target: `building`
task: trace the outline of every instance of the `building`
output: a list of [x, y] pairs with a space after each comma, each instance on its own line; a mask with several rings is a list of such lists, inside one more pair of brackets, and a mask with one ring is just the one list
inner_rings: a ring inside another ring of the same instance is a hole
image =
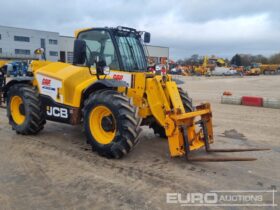
[[73, 47], [74, 37], [60, 36], [58, 32], [43, 31], [41, 30], [27, 29], [11, 27], [4, 26], [0, 26], [0, 59], [38, 59], [38, 56], [34, 54], [34, 51], [39, 48], [45, 48], [45, 53], [46, 59], [52, 61], [56, 61], [60, 60], [62, 61], [71, 63], [73, 60]]
[[75, 38], [74, 37], [66, 36], [60, 36], [59, 39], [59, 60], [63, 62], [72, 63], [73, 61], [73, 54], [74, 42]]
[[25, 29], [12, 27], [0, 26], [0, 58], [15, 59], [35, 59], [38, 57], [34, 54], [34, 50], [43, 47], [46, 51], [46, 59], [53, 61], [58, 60], [59, 56], [58, 51], [59, 53], [59, 47], [58, 43], [59, 37], [59, 33], [55, 32], [44, 31], [29, 29]]
[[[73, 55], [74, 37], [66, 36], [62, 36], [57, 32], [44, 31], [40, 30], [28, 29], [4, 26], [0, 26], [0, 59], [38, 59], [38, 56], [34, 54], [34, 51], [39, 48], [45, 48], [45, 53], [46, 59], [52, 61], [59, 61], [71, 63], [73, 62]], [[169, 57], [169, 48], [156, 46], [146, 45], [148, 60], [149, 58], [149, 63], [157, 64], [161, 63], [165, 63]]]

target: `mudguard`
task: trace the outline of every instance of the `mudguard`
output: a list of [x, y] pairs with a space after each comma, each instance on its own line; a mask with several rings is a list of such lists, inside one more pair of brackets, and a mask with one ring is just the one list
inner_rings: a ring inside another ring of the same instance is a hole
[[102, 89], [104, 89], [108, 88], [115, 89], [119, 87], [127, 87], [127, 83], [123, 81], [121, 81], [110, 79], [102, 79], [104, 80], [99, 80], [95, 82], [88, 87], [83, 91], [83, 98], [85, 98], [90, 94], [95, 91]]
[[32, 77], [16, 77], [14, 78], [7, 83], [3, 88], [3, 90], [2, 88], [4, 98], [6, 98], [7, 94], [7, 93], [9, 89], [12, 85], [22, 83], [20, 84], [24, 83], [28, 84], [32, 83], [32, 82], [34, 78]]

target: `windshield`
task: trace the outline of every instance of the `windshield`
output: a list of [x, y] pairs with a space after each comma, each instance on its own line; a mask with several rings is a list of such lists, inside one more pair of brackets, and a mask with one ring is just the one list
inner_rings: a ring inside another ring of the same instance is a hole
[[[96, 59], [98, 56], [99, 60], [101, 60], [105, 61], [107, 66], [108, 66], [113, 70], [120, 70], [120, 67], [115, 49], [111, 38], [109, 33], [105, 30], [92, 30], [90, 31], [82, 32], [78, 39], [84, 39], [87, 45], [87, 56], [88, 60]], [[93, 63], [95, 62], [90, 62]]]
[[129, 35], [125, 34], [118, 34], [117, 32], [116, 37], [116, 41], [120, 51], [121, 58], [124, 68], [125, 71], [146, 71], [147, 69], [147, 63], [145, 55], [140, 41], [136, 36], [135, 34], [131, 33]]

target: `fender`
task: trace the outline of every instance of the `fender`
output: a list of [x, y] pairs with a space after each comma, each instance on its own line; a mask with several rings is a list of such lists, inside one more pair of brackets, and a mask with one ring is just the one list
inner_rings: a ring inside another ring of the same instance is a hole
[[32, 77], [15, 77], [4, 86], [3, 89], [2, 88], [4, 98], [6, 98], [7, 94], [8, 91], [10, 87], [16, 84], [31, 84], [34, 78]]
[[127, 87], [127, 83], [123, 81], [120, 81], [112, 79], [102, 79], [104, 80], [99, 80], [93, 83], [83, 91], [82, 95], [82, 99], [81, 102], [83, 102], [85, 98], [87, 98], [92, 92], [103, 89], [117, 89], [119, 87]]

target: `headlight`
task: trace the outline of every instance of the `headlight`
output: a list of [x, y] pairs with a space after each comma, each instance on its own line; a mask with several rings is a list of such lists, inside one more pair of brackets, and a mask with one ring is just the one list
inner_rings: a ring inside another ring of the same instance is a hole
[[107, 66], [106, 65], [103, 69], [104, 76], [105, 75], [109, 75], [110, 73], [110, 68]]

